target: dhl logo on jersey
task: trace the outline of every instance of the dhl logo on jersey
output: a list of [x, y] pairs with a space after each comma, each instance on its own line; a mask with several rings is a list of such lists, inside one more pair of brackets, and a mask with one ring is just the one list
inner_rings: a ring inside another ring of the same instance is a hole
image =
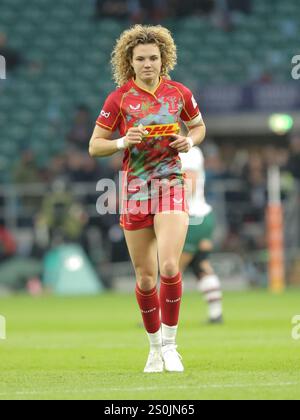
[[173, 123], [171, 124], [162, 124], [154, 125], [144, 126], [144, 130], [148, 132], [149, 133], [145, 135], [146, 138], [153, 137], [169, 136], [173, 134], [177, 134], [180, 132], [180, 128], [179, 123]]

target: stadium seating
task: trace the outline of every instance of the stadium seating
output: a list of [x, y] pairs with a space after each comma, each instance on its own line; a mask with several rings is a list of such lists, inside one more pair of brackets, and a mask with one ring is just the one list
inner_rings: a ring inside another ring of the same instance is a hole
[[[70, 122], [76, 105], [83, 102], [90, 106], [95, 118], [104, 97], [113, 87], [109, 64], [110, 56], [115, 40], [130, 23], [111, 20], [95, 21], [93, 17], [93, 2], [83, 2], [79, 0], [62, 0], [55, 4], [47, 0], [31, 0], [30, 7], [24, 7], [22, 0], [1, 0], [0, 30], [7, 33], [10, 46], [21, 52], [31, 65], [21, 67], [13, 74], [9, 74], [6, 82], [0, 81], [0, 128], [1, 136], [0, 149], [2, 158], [12, 159], [25, 142], [45, 157], [64, 148], [63, 131], [59, 137], [51, 127], [54, 117], [63, 121], [64, 129]], [[300, 4], [298, 0], [283, 2], [276, 0], [254, 0], [254, 9], [252, 14], [246, 15], [235, 13], [233, 17], [234, 29], [228, 32], [215, 27], [209, 18], [187, 17], [179, 20], [169, 19], [164, 23], [173, 31], [178, 47], [178, 66], [173, 76], [192, 87], [212, 83], [246, 83], [258, 79], [262, 73], [272, 71], [272, 76], [275, 81], [287, 81], [290, 77], [290, 57], [296, 53], [299, 46], [299, 34]]]

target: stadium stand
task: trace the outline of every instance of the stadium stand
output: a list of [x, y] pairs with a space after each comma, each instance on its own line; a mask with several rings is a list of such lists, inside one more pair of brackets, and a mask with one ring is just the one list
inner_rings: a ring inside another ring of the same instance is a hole
[[[91, 110], [94, 120], [105, 97], [114, 87], [109, 63], [111, 50], [119, 34], [132, 23], [132, 15], [125, 19], [95, 18], [95, 5], [93, 1], [63, 0], [55, 4], [47, 0], [30, 0], [30, 7], [24, 7], [22, 0], [1, 0], [0, 33], [6, 34], [8, 47], [22, 55], [22, 60], [14, 70], [8, 74], [6, 81], [0, 81], [0, 181], [3, 189], [14, 180], [14, 169], [20, 160], [20, 155], [28, 150], [32, 150], [40, 175], [40, 181], [49, 183], [58, 175], [65, 175], [68, 165], [65, 156], [68, 144], [68, 137], [76, 110], [81, 104]], [[250, 86], [270, 83], [279, 84], [291, 81], [291, 58], [299, 49], [299, 38], [300, 4], [298, 0], [281, 1], [277, 0], [253, 0], [251, 8], [243, 11], [232, 7], [229, 16], [229, 25], [223, 25], [216, 14], [199, 13], [178, 18], [172, 9], [162, 23], [174, 32], [178, 50], [178, 66], [172, 77], [193, 88], [224, 85]], [[244, 173], [240, 168], [235, 173], [229, 166], [217, 174], [213, 173], [216, 168], [211, 156], [208, 160], [208, 175], [213, 180], [231, 171], [236, 179]], [[245, 214], [225, 213], [223, 216], [235, 221], [245, 219]], [[229, 248], [235, 246], [234, 229], [229, 239]], [[243, 152], [233, 151], [236, 160], [246, 151], [244, 147]], [[111, 161], [106, 161], [103, 169], [109, 171]], [[220, 145], [216, 145], [221, 155], [227, 154]], [[254, 241], [254, 247], [259, 246], [257, 237]], [[107, 228], [106, 234], [115, 237]], [[231, 155], [227, 162], [235, 162]], [[95, 208], [91, 213], [96, 217]], [[207, 153], [211, 149], [208, 142]], [[89, 202], [91, 208], [96, 207]]]
[[[1, 4], [0, 25], [1, 31], [7, 34], [9, 45], [23, 54], [27, 64], [18, 68], [1, 87], [1, 95], [3, 99], [0, 104], [1, 118], [1, 155], [11, 159], [25, 142], [39, 152], [39, 157], [42, 161], [58, 150], [64, 150], [64, 136], [75, 105], [83, 101], [96, 113], [104, 96], [113, 86], [110, 73], [109, 55], [115, 39], [129, 22], [109, 19], [92, 21], [93, 9], [92, 1], [83, 3], [78, 0], [62, 0], [59, 5], [46, 1], [30, 0], [31, 8], [23, 8], [21, 0], [3, 0]], [[252, 13], [248, 15], [238, 12], [232, 12], [233, 29], [227, 32], [214, 27], [213, 21], [206, 17], [194, 17], [188, 16], [176, 21], [168, 19], [164, 23], [174, 31], [179, 53], [179, 64], [173, 77], [190, 85], [206, 85], [212, 83], [244, 83], [258, 81], [268, 73], [272, 73], [272, 81], [277, 82], [288, 80], [290, 76], [290, 52], [298, 48], [299, 32], [300, 5], [296, 0], [287, 2], [255, 0]], [[51, 117], [62, 119], [62, 132], [53, 134]], [[190, 68], [187, 76], [186, 68]]]

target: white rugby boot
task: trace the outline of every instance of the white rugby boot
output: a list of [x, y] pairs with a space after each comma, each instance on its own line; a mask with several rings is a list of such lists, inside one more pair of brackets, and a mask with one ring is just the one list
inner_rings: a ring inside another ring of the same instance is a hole
[[160, 373], [164, 371], [164, 364], [161, 352], [160, 350], [152, 349], [151, 348], [148, 358], [144, 371], [144, 373]]
[[181, 355], [177, 352], [177, 346], [174, 344], [169, 344], [162, 347], [162, 355], [164, 362], [165, 370], [169, 372], [182, 372], [184, 371], [184, 367], [182, 363], [182, 359]]

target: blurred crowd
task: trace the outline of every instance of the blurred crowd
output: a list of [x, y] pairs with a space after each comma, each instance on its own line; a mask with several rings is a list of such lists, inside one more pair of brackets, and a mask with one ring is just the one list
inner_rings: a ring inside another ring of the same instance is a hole
[[[39, 183], [47, 185], [48, 191], [41, 206], [40, 200], [36, 197], [25, 196], [21, 204], [31, 209], [27, 212], [23, 212], [24, 218], [22, 225], [30, 224], [32, 219], [26, 220], [26, 214], [36, 214], [36, 226], [47, 225], [51, 228], [49, 238], [55, 236], [53, 240], [58, 241], [60, 230], [61, 240], [81, 240], [89, 250], [83, 238], [87, 227], [91, 225], [97, 226], [108, 242], [116, 238], [123, 239], [123, 235], [118, 229], [118, 216], [97, 216], [95, 207], [97, 199], [96, 184], [101, 179], [107, 178], [119, 183], [119, 172], [122, 168], [122, 153], [117, 154], [110, 158], [96, 160], [89, 157], [87, 150], [94, 123], [89, 110], [86, 106], [81, 105], [76, 110], [71, 128], [66, 137], [66, 147], [63, 153], [54, 156], [46, 166], [41, 167], [37, 164], [36, 157], [31, 150], [24, 150], [21, 157], [12, 170], [12, 181], [19, 185]], [[258, 226], [263, 223], [267, 201], [267, 168], [274, 163], [280, 167], [283, 175], [283, 194], [288, 194], [294, 187], [295, 180], [300, 180], [300, 137], [293, 134], [288, 145], [276, 147], [267, 143], [263, 146], [255, 143], [250, 146], [244, 145], [238, 147], [232, 142], [206, 140], [203, 146], [206, 162], [207, 179], [206, 192], [209, 201], [218, 206], [218, 201], [225, 200], [226, 218], [229, 227], [227, 235], [219, 245], [221, 249], [241, 248], [241, 229], [248, 225]], [[265, 246], [264, 238], [254, 234], [244, 245], [256, 249]], [[76, 184], [86, 184], [91, 186], [75, 199], [73, 189]], [[108, 256], [114, 260], [122, 260], [127, 258], [127, 252], [120, 247], [120, 253]], [[74, 215], [65, 220], [66, 214]], [[224, 190], [220, 192], [220, 184]]]
[[3, 32], [0, 32], [0, 55], [6, 58], [6, 63], [7, 71], [12, 71], [20, 65], [21, 65], [24, 59], [19, 51], [17, 51], [9, 47], [7, 39], [7, 35]]
[[[87, 147], [96, 121], [87, 105], [83, 104], [77, 107], [68, 132], [64, 137], [65, 142], [63, 150], [50, 158], [48, 162], [42, 165], [33, 150], [24, 146], [19, 158], [11, 169], [11, 182], [20, 186], [24, 194], [17, 197], [18, 228], [31, 230], [34, 234], [31, 242], [23, 247], [5, 224], [9, 208], [0, 216], [0, 279], [6, 278], [12, 284], [21, 284], [35, 291], [39, 287], [36, 281], [40, 274], [42, 257], [52, 248], [65, 243], [80, 243], [96, 267], [115, 262], [130, 261], [123, 232], [119, 225], [119, 214], [100, 216], [95, 209], [99, 194], [96, 190], [96, 183], [103, 178], [114, 180], [118, 189], [119, 172], [122, 168], [122, 152], [110, 158], [96, 160], [89, 157]], [[219, 226], [216, 245], [219, 251], [246, 252], [266, 249], [265, 212], [267, 201], [267, 170], [270, 165], [276, 164], [280, 167], [282, 175], [282, 197], [287, 200], [300, 183], [300, 136], [295, 133], [283, 145], [275, 147], [274, 139], [263, 141], [264, 145], [253, 142], [240, 142], [238, 146], [234, 141], [219, 139], [207, 139], [202, 147], [206, 160], [206, 172], [207, 176], [206, 191], [207, 199], [216, 209]], [[112, 18], [127, 19], [133, 23], [160, 23], [164, 18], [211, 15], [218, 26], [226, 31], [232, 28], [232, 12], [251, 14], [251, 0], [135, 0], [95, 0], [94, 19]], [[0, 32], [0, 54], [6, 57], [8, 69], [12, 71], [23, 65], [36, 72], [40, 63], [27, 61], [23, 53], [10, 47], [6, 35]], [[53, 136], [60, 137], [60, 122], [55, 105], [48, 113], [48, 123], [53, 129]], [[4, 209], [4, 198], [0, 196], [0, 207]], [[114, 197], [116, 208], [119, 209], [118, 197]], [[33, 184], [42, 186], [30, 189]], [[13, 273], [11, 278], [7, 273]]]
[[105, 18], [128, 19], [133, 23], [159, 23], [166, 18], [175, 18], [189, 16], [215, 15], [217, 20], [224, 29], [229, 29], [231, 25], [231, 12], [251, 13], [251, 6], [252, 0], [186, 0], [183, 2], [180, 0], [118, 0], [114, 1], [106, 0], [95, 0], [95, 18], [100, 19]]
[[[207, 178], [206, 193], [209, 200], [217, 209], [224, 199], [225, 205], [225, 219], [228, 224], [228, 229], [219, 246], [221, 250], [241, 252], [253, 251], [266, 249], [267, 243], [265, 225], [265, 213], [268, 202], [268, 169], [273, 165], [279, 166], [281, 173], [281, 192], [283, 201], [289, 199], [292, 194], [299, 194], [300, 176], [300, 135], [291, 135], [288, 145], [274, 146], [275, 140], [270, 144], [260, 145], [254, 142], [250, 146], [245, 143], [238, 147], [233, 143], [228, 142], [219, 144], [207, 141], [203, 146], [206, 159], [206, 174]], [[216, 188], [219, 184], [225, 188]]]
[[[24, 149], [20, 158], [12, 169], [12, 181], [28, 193], [19, 197], [17, 203], [19, 210], [18, 228], [32, 229], [33, 237], [30, 248], [22, 251], [22, 255], [27, 259], [21, 259], [16, 240], [4, 224], [4, 219], [0, 221], [0, 277], [2, 267], [6, 270], [17, 267], [19, 263], [22, 268], [21, 279], [24, 272], [24, 262], [29, 272], [29, 284], [35, 290], [35, 280], [43, 257], [48, 250], [65, 243], [80, 243], [97, 268], [116, 262], [130, 261], [123, 232], [119, 225], [119, 214], [109, 214], [101, 217], [96, 210], [96, 204], [100, 194], [96, 189], [97, 182], [103, 178], [114, 180], [118, 191], [119, 183], [119, 173], [122, 169], [122, 153], [103, 159], [91, 159], [88, 154], [88, 144], [95, 123], [87, 106], [81, 105], [76, 109], [69, 131], [66, 136], [64, 151], [54, 157], [42, 167], [38, 164], [37, 157], [31, 149]], [[280, 167], [282, 175], [282, 197], [286, 200], [300, 182], [300, 136], [295, 134], [283, 145], [276, 147], [274, 140], [264, 145], [254, 142], [241, 142], [238, 147], [234, 142], [208, 138], [202, 146], [206, 161], [206, 195], [208, 200], [215, 208], [222, 233], [218, 236], [216, 245], [219, 251], [229, 251], [241, 253], [266, 249], [265, 212], [268, 198], [267, 193], [267, 170], [270, 165], [276, 164]], [[25, 188], [33, 184], [41, 185], [40, 194], [35, 186], [33, 194]], [[119, 210], [118, 196], [112, 195], [113, 204]], [[218, 212], [223, 208], [223, 214]]]

